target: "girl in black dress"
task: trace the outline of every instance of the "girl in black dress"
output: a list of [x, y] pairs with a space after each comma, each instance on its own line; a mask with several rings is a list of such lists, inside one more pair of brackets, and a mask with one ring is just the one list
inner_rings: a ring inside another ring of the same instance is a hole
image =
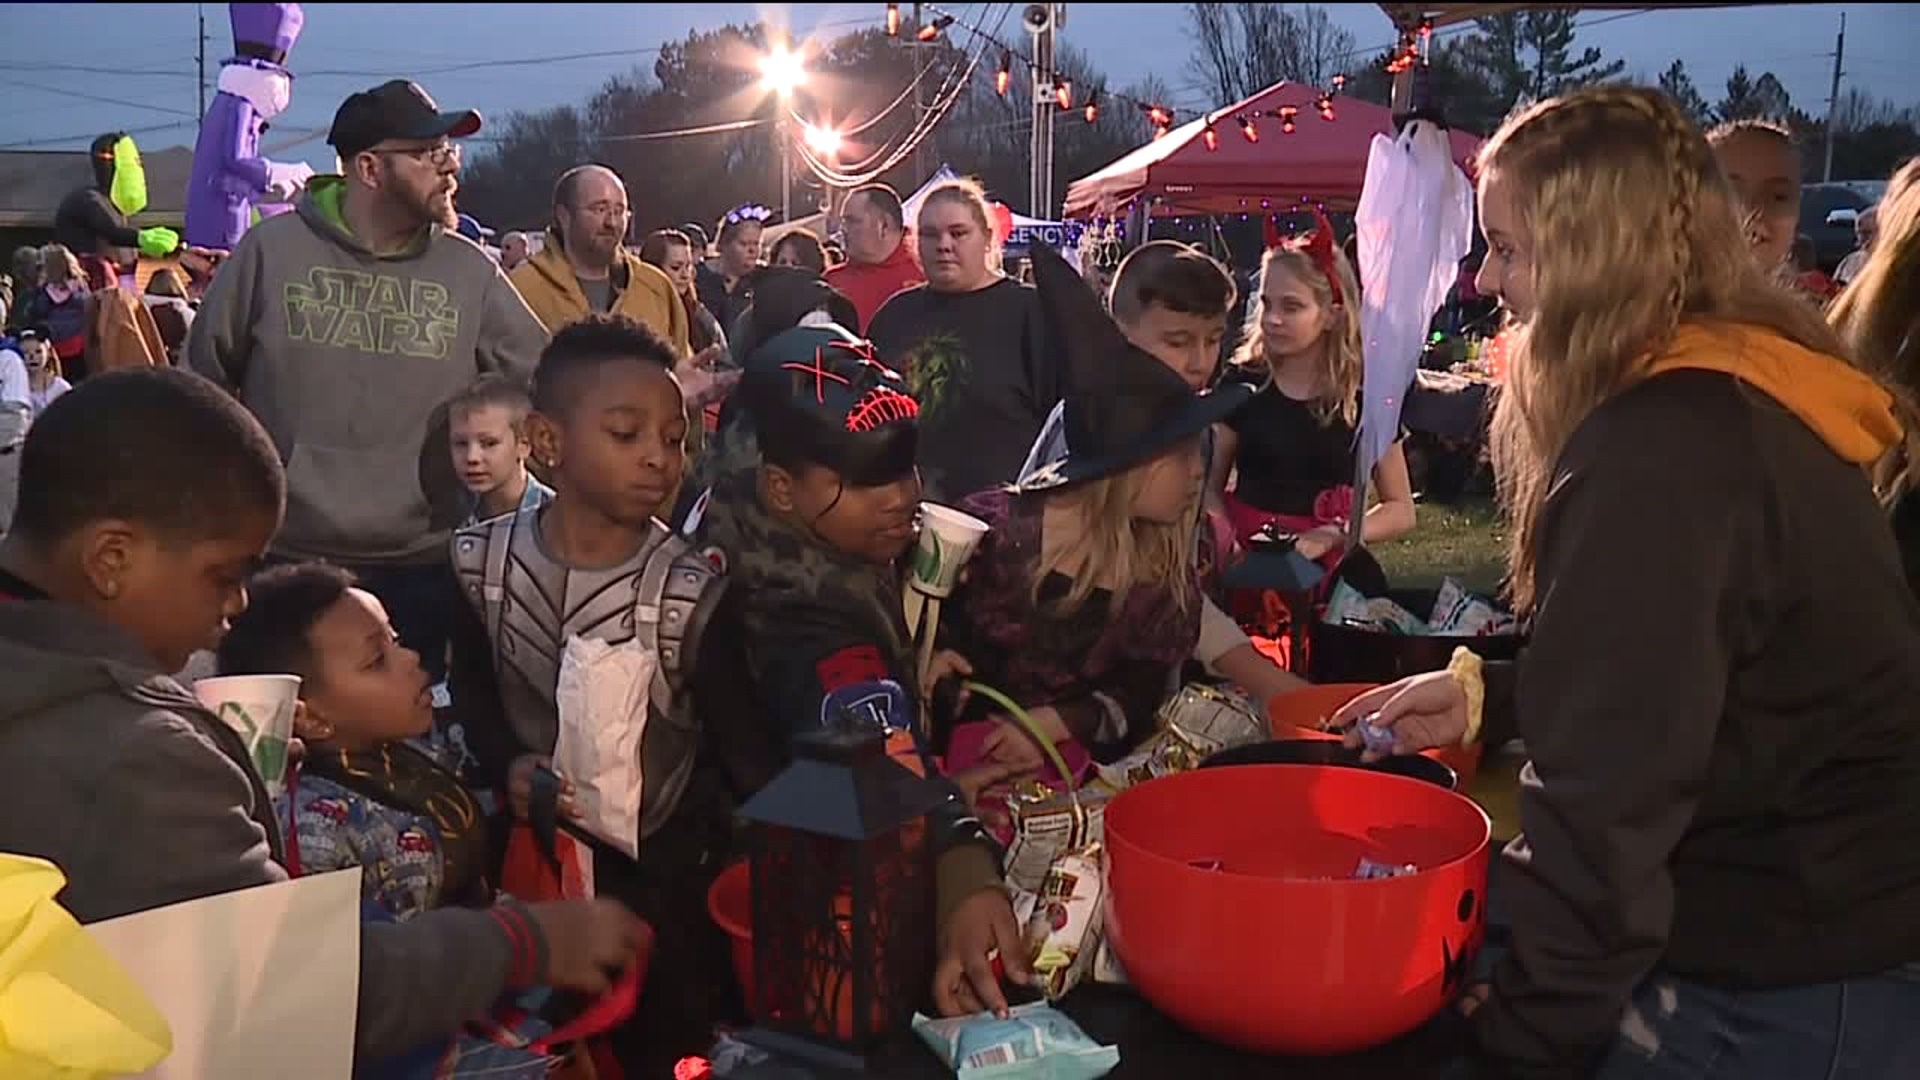
[[[1219, 426], [1209, 485], [1209, 503], [1225, 511], [1241, 544], [1270, 523], [1298, 536], [1294, 549], [1312, 560], [1337, 560], [1353, 509], [1353, 458], [1362, 368], [1357, 284], [1350, 262], [1333, 247], [1330, 227], [1323, 222], [1309, 238], [1271, 248], [1263, 260], [1260, 290], [1246, 341], [1234, 359], [1239, 378], [1261, 388], [1251, 401]], [[1366, 514], [1362, 539], [1374, 543], [1403, 535], [1415, 526], [1415, 509], [1401, 444], [1395, 443], [1373, 468], [1372, 483], [1379, 500]]]

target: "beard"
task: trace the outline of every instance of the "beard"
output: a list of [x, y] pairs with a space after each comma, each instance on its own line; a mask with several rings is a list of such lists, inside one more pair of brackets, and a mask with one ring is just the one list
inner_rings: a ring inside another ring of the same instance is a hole
[[444, 187], [437, 184], [423, 192], [403, 189], [397, 193], [400, 202], [410, 217], [421, 226], [436, 224], [449, 231], [456, 231], [459, 223], [454, 201], [457, 184], [450, 183]]

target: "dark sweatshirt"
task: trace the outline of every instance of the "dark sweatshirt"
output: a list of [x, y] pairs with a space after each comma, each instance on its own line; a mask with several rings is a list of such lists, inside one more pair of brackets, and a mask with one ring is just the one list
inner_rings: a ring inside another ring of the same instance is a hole
[[470, 499], [451, 466], [443, 405], [485, 372], [528, 379], [547, 340], [546, 331], [496, 264], [469, 240], [430, 225], [411, 248], [393, 256], [375, 256], [347, 229], [341, 211], [345, 183], [338, 177], [315, 177], [294, 212], [267, 219], [249, 230], [213, 280], [190, 332], [187, 365], [230, 389], [263, 423], [286, 463], [288, 492], [285, 524], [273, 542], [277, 556], [361, 565], [443, 562], [450, 531], [468, 516]]
[[1862, 468], [1897, 432], [1883, 394], [1844, 365], [1755, 330], [1724, 337], [1686, 330], [1668, 356], [1672, 369], [1606, 401], [1575, 432], [1560, 457], [1538, 536], [1538, 605], [1519, 675], [1518, 725], [1532, 759], [1521, 775], [1522, 836], [1508, 846], [1502, 871], [1514, 942], [1474, 1023], [1489, 1072], [1524, 1077], [1582, 1077], [1611, 1041], [1632, 990], [1653, 972], [1735, 990], [1810, 984], [1887, 971], [1920, 957], [1920, 617], [1889, 530]]
[[[127, 634], [79, 609], [37, 598], [19, 583], [0, 577], [0, 756], [0, 850], [45, 858], [59, 866], [69, 882], [58, 899], [81, 923], [100, 921], [201, 897], [285, 881], [280, 832], [269, 799], [240, 738], [151, 662]], [[545, 945], [524, 909], [514, 906], [493, 912], [453, 909], [426, 913], [403, 925], [366, 925], [361, 930], [356, 1055], [368, 1061], [403, 1054], [458, 1033], [465, 1022], [483, 1015], [510, 988], [545, 981]], [[518, 972], [508, 926], [532, 934], [539, 956]]]

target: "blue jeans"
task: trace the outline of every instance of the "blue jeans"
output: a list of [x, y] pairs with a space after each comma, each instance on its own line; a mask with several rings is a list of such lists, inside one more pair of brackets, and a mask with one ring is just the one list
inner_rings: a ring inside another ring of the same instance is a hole
[[1880, 975], [1802, 987], [1753, 991], [1724, 990], [1654, 974], [1637, 989], [1596, 1080], [1887, 1080], [1920, 1076], [1920, 963]]

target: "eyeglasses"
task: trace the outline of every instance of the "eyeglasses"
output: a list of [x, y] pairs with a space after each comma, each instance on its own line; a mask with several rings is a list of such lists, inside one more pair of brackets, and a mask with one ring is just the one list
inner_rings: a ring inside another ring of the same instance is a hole
[[374, 149], [367, 151], [379, 155], [399, 155], [411, 157], [417, 160], [425, 160], [437, 168], [460, 161], [462, 153], [460, 144], [450, 142], [425, 147]]

